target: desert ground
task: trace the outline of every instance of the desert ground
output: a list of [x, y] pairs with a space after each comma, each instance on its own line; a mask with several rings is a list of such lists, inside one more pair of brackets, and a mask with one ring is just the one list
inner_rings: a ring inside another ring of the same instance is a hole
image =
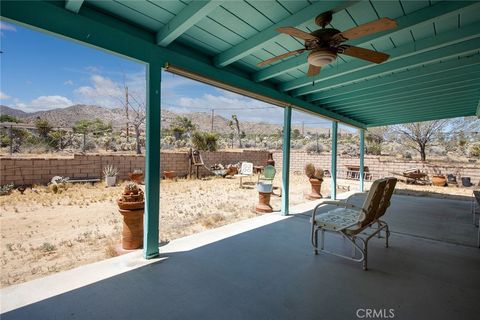
[[[122, 217], [118, 212], [115, 200], [121, 195], [124, 183], [108, 189], [102, 182], [95, 185], [85, 184], [75, 184], [60, 193], [55, 194], [45, 186], [35, 186], [22, 194], [16, 189], [9, 195], [0, 197], [1, 255], [1, 288], [115, 256], [121, 240]], [[257, 178], [245, 179], [246, 187], [239, 189], [239, 179], [224, 179], [215, 177], [204, 180], [163, 180], [161, 184], [160, 236], [162, 241], [167, 241], [258, 215], [252, 210], [257, 202], [258, 194], [254, 187]], [[398, 193], [416, 194], [422, 196], [456, 197], [464, 198], [471, 195], [471, 190], [459, 188], [447, 188], [398, 184]], [[310, 187], [307, 178], [302, 174], [292, 174], [290, 178], [290, 205], [300, 204], [306, 201], [304, 195], [309, 192]], [[272, 195], [271, 202], [273, 209], [279, 211], [281, 206], [281, 200], [279, 196]], [[359, 185], [357, 181], [339, 181], [340, 186], [350, 185], [353, 191]], [[322, 194], [329, 195], [330, 180], [326, 178], [322, 186]], [[274, 186], [281, 187], [281, 176], [276, 176]], [[282, 191], [278, 188], [273, 192], [278, 194]]]

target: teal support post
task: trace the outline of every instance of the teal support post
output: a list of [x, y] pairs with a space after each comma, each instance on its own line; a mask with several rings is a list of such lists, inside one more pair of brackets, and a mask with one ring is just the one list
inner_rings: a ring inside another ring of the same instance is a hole
[[292, 110], [291, 106], [284, 107], [284, 122], [283, 133], [282, 156], [282, 207], [281, 211], [282, 215], [289, 215], [289, 178], [290, 158], [291, 120], [291, 116]]
[[364, 129], [359, 129], [360, 143], [359, 149], [360, 149], [359, 177], [359, 184], [360, 192], [364, 192], [364, 153], [365, 149], [364, 140]]
[[337, 174], [337, 140], [338, 122], [334, 121], [332, 123], [332, 133], [331, 138], [332, 136], [331, 161], [331, 198], [332, 200], [336, 200]]
[[146, 259], [157, 257], [159, 254], [159, 214], [160, 188], [160, 154], [161, 110], [160, 106], [161, 74], [161, 69], [160, 65], [150, 63], [147, 67], [147, 87], [146, 128], [146, 142], [145, 185], [145, 191], [146, 202], [144, 220], [144, 247], [143, 252]]

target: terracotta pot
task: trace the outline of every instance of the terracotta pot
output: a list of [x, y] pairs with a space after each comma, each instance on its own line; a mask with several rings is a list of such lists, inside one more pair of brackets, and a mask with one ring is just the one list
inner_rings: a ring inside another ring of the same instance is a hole
[[432, 184], [435, 186], [440, 186], [442, 187], [446, 185], [447, 184], [447, 180], [446, 180], [445, 176], [438, 175], [434, 175], [432, 178]]
[[122, 210], [135, 210], [144, 209], [144, 201], [132, 202], [134, 201], [125, 201], [122, 199], [118, 199], [117, 202], [118, 207]]
[[116, 176], [105, 176], [105, 182], [108, 187], [114, 187], [116, 183]]
[[275, 161], [273, 159], [273, 153], [270, 152], [268, 156], [267, 163], [267, 165], [270, 165], [275, 166]]
[[163, 172], [165, 179], [174, 179], [176, 176], [176, 171], [165, 171]]
[[235, 167], [231, 167], [227, 168], [227, 170], [226, 175], [231, 176], [235, 176], [233, 175], [238, 174], [238, 169]]
[[143, 181], [144, 174], [142, 173], [129, 173], [129, 178], [134, 182], [138, 184], [141, 184]]
[[266, 193], [262, 192], [259, 192], [259, 202], [255, 208], [256, 212], [261, 213], [269, 213], [273, 211], [272, 207], [270, 206], [270, 202], [271, 192]]
[[321, 185], [323, 181], [323, 179], [309, 179], [311, 186], [311, 192], [308, 196], [307, 194], [307, 199], [311, 200], [315, 200], [323, 198], [323, 197], [320, 192], [321, 190]]
[[119, 211], [123, 216], [122, 246], [123, 249], [128, 250], [138, 249], [143, 247], [143, 221], [144, 211], [143, 209], [137, 210], [127, 210], [119, 209]]

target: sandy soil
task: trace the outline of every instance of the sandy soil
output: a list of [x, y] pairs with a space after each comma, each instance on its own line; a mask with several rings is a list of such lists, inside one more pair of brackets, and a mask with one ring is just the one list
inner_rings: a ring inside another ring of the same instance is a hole
[[[94, 186], [88, 184], [71, 186], [58, 195], [43, 186], [36, 186], [32, 189], [27, 189], [22, 196], [17, 189], [9, 195], [0, 197], [1, 255], [1, 287], [26, 281], [81, 265], [108, 258], [116, 255], [115, 247], [121, 242], [122, 216], [118, 213], [115, 200], [122, 192], [123, 186], [107, 188], [101, 183]], [[212, 178], [208, 180], [168, 180], [161, 183], [161, 214], [160, 235], [163, 242], [258, 215], [252, 210], [257, 202], [258, 194], [254, 188], [255, 176], [251, 184], [248, 178], [244, 179], [246, 187], [240, 190], [238, 179]], [[290, 202], [296, 204], [304, 202], [304, 193], [308, 193], [309, 185], [304, 175], [292, 175], [290, 180], [291, 186]], [[272, 195], [271, 204], [275, 211], [281, 209], [281, 198]], [[325, 182], [321, 192], [328, 194], [328, 181]], [[281, 178], [277, 177], [273, 185], [281, 187]], [[281, 193], [276, 188], [275, 193]]]
[[[53, 273], [108, 258], [116, 255], [115, 247], [121, 242], [122, 216], [118, 213], [115, 199], [122, 193], [123, 185], [107, 188], [101, 183], [94, 186], [88, 184], [72, 186], [57, 195], [44, 186], [36, 186], [32, 189], [27, 189], [23, 195], [16, 190], [9, 195], [0, 197], [1, 257], [1, 287], [23, 282]], [[258, 215], [252, 210], [257, 202], [258, 194], [254, 188], [255, 176], [250, 184], [240, 190], [238, 179], [213, 178], [206, 180], [187, 180], [183, 179], [162, 181], [161, 186], [160, 235], [163, 242]], [[399, 182], [396, 193], [426, 196], [467, 198], [471, 196], [471, 189], [406, 185]], [[305, 203], [304, 195], [309, 192], [310, 186], [304, 174], [292, 174], [290, 178], [290, 205]], [[281, 210], [281, 198], [273, 195], [270, 202], [274, 210]], [[357, 188], [358, 182], [341, 180], [337, 183], [341, 186], [351, 185], [351, 191]], [[325, 179], [321, 189], [324, 196], [329, 195], [329, 179]], [[281, 186], [281, 177], [277, 176], [273, 186]], [[276, 188], [275, 193], [279, 194], [281, 190]]]

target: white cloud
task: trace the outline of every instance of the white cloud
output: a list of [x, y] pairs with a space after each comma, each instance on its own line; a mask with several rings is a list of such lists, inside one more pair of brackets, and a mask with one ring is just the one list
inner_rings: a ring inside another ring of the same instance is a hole
[[64, 83], [64, 85], [74, 85], [74, 82], [71, 80], [66, 80]]
[[2, 91], [0, 91], [0, 100], [7, 100], [11, 98], [11, 97], [6, 94]]
[[0, 22], [0, 36], [5, 36], [4, 30], [5, 31], [11, 31], [15, 32], [16, 30], [16, 28], [12, 25], [8, 23], [1, 21]]
[[28, 112], [42, 111], [54, 109], [59, 108], [65, 108], [70, 106], [74, 104], [71, 100], [63, 96], [57, 95], [52, 95], [50, 96], [40, 96], [27, 103], [23, 102], [17, 98], [13, 99], [14, 104], [13, 106], [18, 109]]
[[[79, 103], [97, 105], [107, 107], [120, 107], [124, 100], [125, 91], [122, 83], [118, 83], [107, 77], [96, 74], [90, 77], [91, 85], [87, 86], [82, 86], [74, 90], [74, 91]], [[145, 99], [145, 74], [143, 73], [125, 74], [125, 81], [129, 90], [129, 96], [134, 98], [141, 104]]]

